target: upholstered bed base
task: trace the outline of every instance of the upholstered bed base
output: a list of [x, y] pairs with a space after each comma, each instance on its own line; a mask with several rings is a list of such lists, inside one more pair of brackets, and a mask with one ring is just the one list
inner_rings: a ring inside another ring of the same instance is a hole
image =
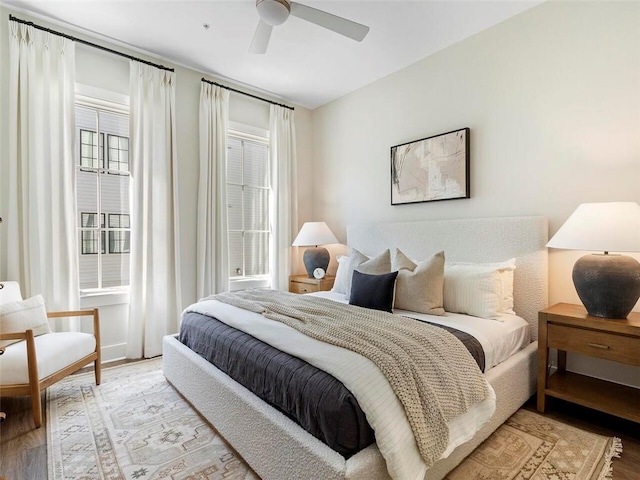
[[[498, 262], [515, 257], [514, 288], [515, 311], [531, 325], [532, 344], [484, 374], [495, 390], [497, 398], [496, 413], [470, 441], [460, 446], [447, 458], [439, 461], [427, 471], [426, 480], [441, 479], [458, 464], [525, 402], [534, 393], [537, 341], [537, 312], [547, 305], [547, 220], [541, 217], [500, 217], [481, 219], [422, 221], [355, 225], [348, 228], [348, 244], [368, 255], [377, 254], [385, 248], [397, 247], [414, 259], [426, 258], [436, 251], [445, 250], [447, 261], [478, 262]], [[389, 479], [384, 461], [375, 443], [346, 460], [341, 456], [171, 336], [164, 338], [164, 354], [163, 365], [165, 376], [222, 435], [264, 480], [342, 479], [357, 480]]]
[[[343, 479], [354, 480], [366, 480], [389, 479], [384, 461], [375, 444], [352, 456], [348, 461], [256, 396], [171, 336], [164, 339], [163, 368], [166, 377], [242, 456], [253, 469], [265, 480]], [[523, 404], [535, 391], [535, 360], [537, 341], [485, 374], [498, 398], [496, 412], [492, 418], [471, 441], [458, 447], [447, 459], [440, 460], [427, 473], [425, 480], [441, 479]]]

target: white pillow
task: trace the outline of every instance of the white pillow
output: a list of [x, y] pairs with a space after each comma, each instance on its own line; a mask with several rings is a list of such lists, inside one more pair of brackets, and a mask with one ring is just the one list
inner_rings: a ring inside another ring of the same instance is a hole
[[515, 259], [511, 259], [504, 262], [490, 263], [450, 263], [445, 265], [444, 274], [444, 307], [446, 311], [466, 314], [483, 318], [490, 318], [497, 319], [504, 314], [514, 314], [513, 307], [513, 272], [515, 268]]
[[[51, 331], [47, 316], [43, 298], [40, 294], [28, 299], [4, 304], [0, 304], [0, 332], [5, 333], [14, 333], [23, 332], [28, 329], [32, 329], [35, 336], [50, 333]], [[0, 346], [4, 347], [21, 340], [6, 340], [0, 342]]]
[[350, 257], [345, 255], [341, 255], [337, 257], [338, 266], [334, 283], [333, 288], [330, 290], [333, 292], [346, 294], [348, 286], [348, 272]]
[[391, 272], [391, 262], [389, 249], [386, 250], [374, 257], [370, 258], [353, 248], [347, 271], [347, 289], [345, 299], [349, 301], [353, 274], [353, 271], [357, 269], [359, 272], [374, 275], [382, 274]]
[[396, 282], [395, 308], [434, 315], [444, 315], [445, 311], [443, 307], [443, 281], [445, 260], [444, 251], [436, 253], [428, 259], [417, 264], [412, 261], [402, 252], [396, 248], [392, 263], [392, 270], [398, 270], [398, 276]]

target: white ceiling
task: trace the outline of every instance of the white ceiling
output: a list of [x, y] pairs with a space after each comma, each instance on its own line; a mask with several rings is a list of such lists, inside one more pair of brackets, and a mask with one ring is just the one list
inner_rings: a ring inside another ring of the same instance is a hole
[[[457, 0], [387, 1], [301, 0], [305, 4], [369, 26], [369, 35], [360, 43], [294, 17], [274, 29], [266, 55], [249, 54], [248, 50], [258, 19], [254, 0], [154, 0], [2, 0], [2, 4], [41, 16], [83, 32], [93, 33], [185, 66], [248, 86], [296, 104], [313, 109], [389, 74], [539, 4], [543, 0], [461, 1]], [[207, 31], [203, 27], [203, 22], [211, 25]]]

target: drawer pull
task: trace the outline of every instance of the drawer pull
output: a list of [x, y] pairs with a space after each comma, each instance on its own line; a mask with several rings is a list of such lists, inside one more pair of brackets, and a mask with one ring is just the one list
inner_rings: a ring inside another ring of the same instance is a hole
[[588, 343], [589, 346], [596, 348], [607, 350], [610, 348], [608, 345], [599, 344], [595, 343]]

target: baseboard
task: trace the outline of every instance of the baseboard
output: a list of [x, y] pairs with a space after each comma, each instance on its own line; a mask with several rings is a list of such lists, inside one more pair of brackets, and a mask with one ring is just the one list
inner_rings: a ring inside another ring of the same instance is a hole
[[102, 363], [110, 362], [126, 358], [126, 351], [127, 343], [122, 343], [120, 344], [110, 345], [101, 347], [101, 359]]

